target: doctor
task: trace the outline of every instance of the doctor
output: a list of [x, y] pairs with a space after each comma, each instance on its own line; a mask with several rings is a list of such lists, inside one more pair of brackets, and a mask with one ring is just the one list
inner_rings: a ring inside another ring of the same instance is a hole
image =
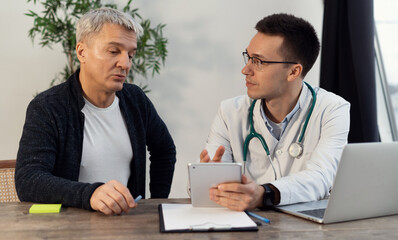
[[223, 101], [212, 125], [205, 148], [200, 155], [200, 162], [241, 162], [245, 169], [242, 183], [225, 183], [210, 191], [210, 199], [221, 205], [237, 211], [275, 205], [318, 200], [327, 197], [332, 186], [342, 150], [347, 141], [349, 129], [349, 114], [350, 104], [341, 97], [317, 87], [313, 87], [302, 81], [313, 65], [319, 53], [320, 44], [315, 31], [311, 24], [300, 18], [285, 14], [275, 14], [266, 17], [257, 23], [256, 28], [257, 32], [242, 54], [246, 65], [242, 70], [246, 82], [247, 94]]

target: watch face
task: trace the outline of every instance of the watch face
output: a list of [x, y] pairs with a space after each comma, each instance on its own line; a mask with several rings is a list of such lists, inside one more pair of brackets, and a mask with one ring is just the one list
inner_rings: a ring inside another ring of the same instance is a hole
[[263, 184], [265, 185], [261, 185], [263, 186], [265, 190], [263, 198], [263, 205], [264, 207], [269, 206], [273, 206], [274, 204], [273, 205], [274, 199], [274, 193], [268, 184]]

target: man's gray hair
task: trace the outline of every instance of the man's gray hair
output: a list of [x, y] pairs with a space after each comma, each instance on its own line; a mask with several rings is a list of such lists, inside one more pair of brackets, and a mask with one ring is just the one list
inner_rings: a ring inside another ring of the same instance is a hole
[[143, 31], [142, 26], [133, 19], [129, 14], [122, 12], [118, 10], [107, 7], [103, 7], [105, 8], [100, 8], [92, 10], [83, 15], [78, 21], [76, 25], [76, 41], [80, 42], [88, 37], [92, 34], [98, 33], [106, 23], [117, 24], [124, 27], [128, 30], [133, 30], [137, 34], [137, 38]]

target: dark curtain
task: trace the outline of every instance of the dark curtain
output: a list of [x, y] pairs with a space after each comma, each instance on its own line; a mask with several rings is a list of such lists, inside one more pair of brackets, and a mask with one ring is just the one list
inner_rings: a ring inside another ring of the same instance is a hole
[[375, 65], [374, 48], [374, 31], [373, 0], [325, 0], [321, 61], [320, 87], [339, 95], [351, 103], [351, 121], [348, 142], [371, 142], [380, 141], [377, 123], [376, 100]]

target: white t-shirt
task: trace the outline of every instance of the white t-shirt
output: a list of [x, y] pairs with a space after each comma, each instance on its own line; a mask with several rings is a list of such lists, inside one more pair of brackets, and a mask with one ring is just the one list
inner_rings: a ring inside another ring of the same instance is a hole
[[130, 163], [133, 157], [133, 153], [127, 127], [119, 107], [119, 100], [117, 95], [112, 105], [106, 108], [99, 108], [95, 106], [86, 99], [84, 99], [86, 103], [82, 110], [85, 116], [83, 145], [82, 158], [80, 167], [79, 182], [85, 182], [89, 183], [100, 182], [107, 182], [110, 180], [117, 180], [126, 186], [130, 175]]

